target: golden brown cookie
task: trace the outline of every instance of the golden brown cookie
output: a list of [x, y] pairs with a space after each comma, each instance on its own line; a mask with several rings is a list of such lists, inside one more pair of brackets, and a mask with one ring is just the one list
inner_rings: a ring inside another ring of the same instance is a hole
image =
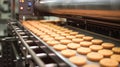
[[61, 54], [66, 57], [71, 57], [76, 55], [76, 51], [72, 50], [67, 50], [69, 49], [65, 50], [63, 50], [62, 49]]
[[79, 56], [72, 56], [74, 57], [70, 57], [69, 60], [73, 63], [79, 66], [82, 65], [86, 64], [87, 62], [86, 58]]
[[91, 45], [89, 48], [93, 51], [97, 51], [102, 49], [104, 48], [100, 45]]
[[115, 60], [119, 62], [120, 62], [120, 55], [117, 54], [113, 54], [110, 58]]
[[60, 40], [60, 43], [66, 45], [69, 43], [73, 42], [70, 40], [64, 39], [66, 40]]
[[113, 54], [112, 50], [104, 49], [100, 50], [97, 52], [103, 55], [103, 56], [108, 57], [112, 55]]
[[66, 38], [71, 40], [76, 37], [74, 36], [66, 36]]
[[51, 37], [49, 35], [43, 34], [45, 35], [41, 35], [40, 38], [44, 39], [43, 38]]
[[53, 47], [54, 49], [59, 51], [67, 49], [67, 46], [65, 45], [57, 44], [59, 45], [54, 45]]
[[66, 33], [62, 32], [60, 33], [58, 34], [60, 35], [64, 34]]
[[52, 40], [53, 40], [55, 39], [50, 37], [46, 37], [42, 39], [46, 42]]
[[76, 43], [79, 43], [85, 40], [79, 38], [75, 38], [71, 40]]
[[59, 42], [58, 41], [50, 40], [51, 41], [47, 41], [46, 43], [51, 46], [53, 46], [59, 44]]
[[67, 30], [63, 32], [65, 32], [66, 33], [68, 34], [73, 31]]
[[70, 32], [69, 34], [74, 36], [75, 35], [79, 34], [77, 33], [79, 32]]
[[66, 46], [71, 49], [76, 49], [80, 47], [80, 44], [72, 43], [70, 43]]
[[62, 40], [66, 38], [62, 36], [58, 36], [54, 38], [56, 39], [54, 40], [59, 40], [57, 41]]
[[120, 47], [113, 47], [112, 50], [115, 54], [116, 53], [120, 54]]
[[59, 30], [64, 31], [68, 30], [69, 29], [62, 28]]
[[86, 35], [82, 34], [78, 34], [77, 36], [76, 34], [76, 38], [82, 38]]
[[91, 36], [85, 36], [82, 38], [86, 41], [90, 41], [94, 38]]
[[40, 32], [36, 33], [37, 36], [39, 36], [44, 32], [38, 31]]
[[39, 36], [47, 35], [48, 34], [41, 32], [43, 33], [39, 33]]
[[112, 43], [102, 43], [103, 48], [110, 49], [114, 47], [115, 45]]
[[88, 53], [87, 56], [88, 59], [94, 61], [98, 61], [102, 59], [103, 57], [103, 55], [96, 52], [90, 52], [92, 53]]
[[61, 36], [65, 36], [65, 37], [70, 35], [68, 34], [65, 33], [61, 34]]
[[81, 47], [77, 49], [77, 52], [81, 54], [86, 54], [91, 52], [91, 49], [89, 48], [83, 47]]
[[100, 60], [100, 62], [99, 62], [101, 66], [108, 67], [118, 67], [119, 63], [116, 61], [112, 59], [108, 58], [103, 58], [105, 59]]
[[52, 35], [49, 36], [56, 38], [54, 37], [59, 37], [61, 35], [57, 34], [54, 34]]
[[102, 44], [103, 40], [97, 39], [93, 39], [91, 42], [96, 45], [98, 45]]
[[87, 64], [82, 67], [101, 67], [97, 64]]
[[59, 34], [63, 33], [60, 31], [55, 32], [58, 34]]
[[80, 46], [86, 47], [90, 47], [88, 46], [92, 45], [92, 42], [84, 41], [82, 42], [80, 42]]

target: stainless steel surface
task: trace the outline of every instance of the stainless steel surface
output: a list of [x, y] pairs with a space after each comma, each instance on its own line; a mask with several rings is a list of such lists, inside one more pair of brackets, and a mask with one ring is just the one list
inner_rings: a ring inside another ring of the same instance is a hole
[[39, 67], [45, 67], [45, 65], [43, 61], [38, 57], [37, 57], [35, 53], [24, 40], [16, 30], [17, 29], [13, 26], [12, 25], [11, 23], [10, 23], [15, 32], [18, 36], [21, 41], [22, 44], [23, 42], [23, 44], [29, 52], [31, 55], [34, 61], [36, 62]]
[[120, 0], [37, 0], [35, 3], [35, 7], [41, 11], [53, 13], [59, 14], [63, 14], [78, 15], [87, 16], [100, 17], [114, 19], [120, 19]]
[[[36, 56], [42, 58], [47, 56], [47, 54], [43, 53], [39, 53], [41, 54], [36, 54]], [[25, 56], [28, 58], [26, 59], [31, 59], [33, 57], [30, 55]]]
[[[31, 49], [36, 49], [40, 47], [37, 46], [30, 46]], [[23, 46], [23, 50], [26, 50], [25, 46], [24, 48]]]
[[[57, 64], [51, 63], [50, 64], [46, 64], [45, 67], [57, 67]], [[36, 66], [34, 67], [38, 67], [40, 66]]]
[[50, 64], [46, 64], [45, 67], [57, 67], [57, 64], [52, 63]]
[[24, 38], [28, 38], [28, 36], [21, 36]]
[[18, 32], [22, 32], [24, 30], [17, 30]]
[[27, 40], [26, 43], [32, 43], [34, 41], [30, 40]]

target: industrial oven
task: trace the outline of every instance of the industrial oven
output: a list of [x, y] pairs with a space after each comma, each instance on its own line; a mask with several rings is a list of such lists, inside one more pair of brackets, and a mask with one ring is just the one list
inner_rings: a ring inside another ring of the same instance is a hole
[[[10, 57], [12, 57], [4, 61], [7, 62], [8, 66], [15, 67], [79, 67], [79, 66], [69, 61], [68, 56], [67, 58], [62, 55], [61, 56], [61, 51], [58, 51], [53, 48], [53, 46], [48, 45], [48, 43], [38, 36], [33, 30], [34, 29], [39, 29], [43, 27], [48, 28], [48, 29], [50, 28], [43, 25], [43, 24], [47, 25], [48, 22], [48, 26], [52, 24], [63, 28], [71, 30], [75, 32], [78, 32], [78, 34], [83, 34], [87, 36], [91, 36], [95, 38], [96, 39], [101, 39], [105, 42], [115, 43], [114, 44], [114, 46], [120, 48], [120, 1], [118, 0], [98, 0], [100, 1], [92, 0], [18, 0], [19, 6], [17, 6], [19, 10], [17, 21], [16, 19], [14, 11], [16, 2], [13, 0], [11, 0], [12, 6], [12, 12], [13, 16], [12, 20], [8, 20], [8, 37], [5, 38], [0, 41], [4, 43], [3, 44], [7, 43], [11, 43], [8, 47], [8, 48], [9, 49], [5, 48], [6, 50], [10, 49], [11, 47], [11, 54], [13, 55], [9, 56], [9, 51], [7, 51], [6, 55]], [[94, 64], [99, 65], [96, 67], [101, 67], [98, 60], [96, 63], [95, 61], [91, 61], [87, 59], [87, 63], [90, 64]], [[45, 17], [49, 18], [47, 20], [52, 17], [56, 17], [60, 20], [54, 21], [55, 20], [49, 21], [44, 21], [45, 19]], [[78, 53], [76, 55], [80, 56], [78, 55], [85, 57], [83, 58], [87, 58], [86, 55], [82, 55]], [[38, 25], [34, 25], [34, 22], [36, 24], [38, 23]], [[35, 27], [33, 29], [29, 28], [31, 27]], [[43, 22], [40, 24], [37, 22]], [[119, 62], [118, 64], [118, 67], [120, 66]], [[27, 23], [28, 21], [28, 27], [27, 25], [26, 21]], [[120, 55], [120, 53], [116, 53], [119, 55]], [[83, 67], [83, 65], [81, 66], [80, 64], [80, 67]], [[24, 26], [24, 22], [26, 23]], [[47, 33], [50, 35], [52, 34]], [[59, 27], [58, 31], [60, 29]], [[55, 34], [51, 35], [54, 36], [54, 35]], [[62, 34], [61, 34], [61, 35], [65, 36]], [[4, 63], [3, 67], [5, 65]], [[32, 25], [33, 23], [33, 26], [30, 25]], [[39, 26], [42, 25], [44, 26]], [[111, 57], [106, 57], [109, 58]]]

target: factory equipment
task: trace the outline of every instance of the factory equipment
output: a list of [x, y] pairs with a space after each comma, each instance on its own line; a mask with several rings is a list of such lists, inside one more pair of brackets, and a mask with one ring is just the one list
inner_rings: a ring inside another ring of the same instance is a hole
[[[115, 44], [115, 46], [120, 46], [120, 22], [120, 4], [119, 6], [120, 1], [118, 0], [98, 0], [100, 1], [92, 0], [19, 0], [19, 19], [17, 20], [13, 20], [14, 18], [13, 19], [8, 21], [8, 29], [10, 38], [6, 39], [2, 39], [3, 43], [4, 42], [11, 39], [13, 40], [11, 45], [12, 49], [11, 51], [12, 51], [14, 55], [9, 61], [13, 60], [13, 62], [8, 62], [11, 64], [13, 63], [15, 65], [13, 66], [19, 67], [21, 64], [21, 67], [65, 67], [77, 67], [77, 65], [69, 61], [68, 58], [65, 57], [61, 55], [60, 51], [56, 51], [53, 47], [48, 45], [45, 41], [37, 35], [30, 29], [23, 24], [24, 22], [28, 22], [29, 25], [30, 23], [30, 19], [32, 22], [33, 18], [35, 23], [39, 22], [43, 22], [44, 20], [42, 19], [47, 16], [48, 18], [52, 16], [56, 17], [60, 17], [58, 21], [46, 21], [44, 22], [47, 22], [58, 25], [58, 26], [66, 28], [72, 30], [81, 34], [85, 34], [87, 36], [92, 36], [96, 39], [101, 39], [105, 42], [111, 42]], [[90, 64], [91, 63], [95, 64], [99, 65], [101, 65], [97, 62], [86, 61]], [[13, 7], [13, 11], [12, 12], [14, 15], [15, 5], [13, 4], [11, 10]], [[32, 26], [36, 29], [39, 29], [36, 24], [36, 26]], [[11, 3], [15, 3], [14, 0], [12, 0]], [[39, 20], [43, 20], [43, 21], [41, 21]], [[120, 64], [118, 65], [119, 67], [120, 65]]]

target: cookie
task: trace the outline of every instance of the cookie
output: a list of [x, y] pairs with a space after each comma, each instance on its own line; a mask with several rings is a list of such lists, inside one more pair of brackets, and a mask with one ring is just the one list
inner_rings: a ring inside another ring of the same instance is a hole
[[119, 62], [120, 62], [120, 55], [117, 54], [113, 54], [110, 58], [115, 60]]
[[102, 43], [103, 48], [108, 49], [110, 49], [114, 47], [115, 45], [112, 43]]
[[97, 64], [87, 64], [82, 67], [101, 67]]
[[118, 67], [119, 63], [116, 61], [112, 59], [108, 58], [103, 58], [105, 59], [100, 60], [100, 62], [99, 62], [101, 66], [106, 67]]
[[76, 37], [74, 36], [66, 36], [66, 39], [69, 39], [71, 40]]
[[68, 34], [73, 31], [67, 30], [63, 32], [65, 32], [66, 33]]
[[82, 38], [86, 41], [90, 41], [94, 38], [91, 36], [85, 36]]
[[88, 53], [87, 56], [88, 59], [94, 61], [98, 61], [102, 59], [103, 57], [103, 55], [96, 52], [90, 52], [92, 53]]
[[63, 33], [60, 31], [55, 32], [58, 34], [59, 34]]
[[102, 49], [104, 48], [100, 45], [91, 45], [89, 48], [93, 51], [97, 51]]
[[67, 50], [69, 49], [65, 50], [63, 50], [62, 49], [61, 54], [66, 57], [71, 57], [76, 55], [76, 51], [72, 50]]
[[92, 45], [92, 42], [84, 41], [82, 42], [80, 42], [80, 46], [86, 47], [90, 47], [88, 46]]
[[91, 49], [89, 48], [83, 47], [81, 47], [77, 49], [77, 52], [80, 54], [86, 54], [91, 52]]
[[65, 36], [65, 37], [70, 35], [68, 34], [65, 33], [61, 34], [61, 36]]
[[56, 37], [59, 37], [61, 35], [57, 34], [51, 34], [53, 35], [49, 35], [54, 38]]
[[97, 39], [93, 39], [91, 42], [96, 45], [98, 45], [102, 44], [103, 40]]
[[120, 54], [120, 47], [113, 47], [112, 50], [114, 53]]
[[47, 41], [46, 43], [51, 46], [53, 46], [59, 44], [59, 42], [57, 41], [51, 40], [53, 41], [49, 40], [51, 41]]
[[80, 47], [80, 44], [72, 43], [70, 43], [66, 46], [71, 49], [76, 49]]
[[76, 34], [76, 38], [82, 38], [86, 35], [82, 34], [78, 34], [77, 36]]
[[51, 37], [48, 35], [44, 34], [39, 36], [41, 37], [40, 38], [44, 39], [43, 38]]
[[77, 32], [71, 32], [68, 34], [73, 35], [77, 35], [79, 33]]
[[[45, 36], [46, 36], [46, 33], [42, 33], [44, 32], [40, 33], [39, 34], [40, 37]], [[47, 36], [49, 36], [48, 34]]]
[[68, 30], [69, 29], [62, 28], [59, 30], [64, 31]]
[[65, 45], [57, 44], [59, 45], [54, 45], [53, 47], [54, 49], [59, 51], [67, 49], [67, 46]]
[[69, 60], [73, 63], [79, 66], [82, 65], [86, 64], [87, 62], [86, 58], [79, 56], [72, 56], [74, 57], [70, 57]]
[[60, 43], [66, 45], [72, 42], [73, 41], [69, 40], [65, 39], [66, 40], [60, 40]]
[[57, 41], [62, 40], [66, 38], [62, 36], [58, 36], [54, 38], [56, 39], [54, 40], [59, 40]]
[[79, 43], [85, 40], [79, 38], [75, 38], [71, 40], [76, 43]]
[[50, 37], [46, 37], [42, 39], [46, 42], [51, 40], [51, 41], [55, 39]]
[[113, 54], [112, 50], [104, 49], [100, 50], [97, 52], [103, 55], [103, 56], [108, 57], [112, 55]]

